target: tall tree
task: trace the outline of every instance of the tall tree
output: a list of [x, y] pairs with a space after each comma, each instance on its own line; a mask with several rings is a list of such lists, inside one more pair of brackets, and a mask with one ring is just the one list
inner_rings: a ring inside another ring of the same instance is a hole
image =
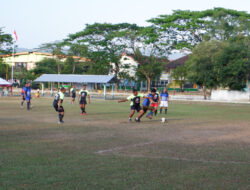
[[205, 99], [207, 99], [207, 92], [208, 90], [210, 95], [213, 88], [215, 88], [220, 85], [220, 83], [218, 79], [219, 71], [217, 65], [217, 59], [223, 50], [223, 49], [226, 45], [225, 43], [216, 41], [213, 41], [209, 42], [203, 42], [196, 46], [193, 50], [193, 52], [190, 58], [187, 62], [188, 68], [188, 77], [190, 81], [197, 84], [203, 88], [204, 98]]
[[203, 41], [212, 40], [226, 40], [232, 37], [240, 34], [245, 35], [249, 35], [250, 25], [250, 14], [242, 11], [237, 11], [228, 9], [220, 8], [215, 8], [210, 10], [198, 11], [194, 11], [176, 10], [170, 15], [161, 15], [156, 18], [149, 19], [149, 21], [159, 28], [159, 32], [163, 41], [165, 41], [166, 46], [170, 47], [173, 49], [181, 49], [185, 47], [191, 49], [198, 44]]
[[4, 33], [2, 28], [0, 28], [0, 55], [3, 54], [9, 53], [11, 50], [12, 40], [12, 36], [10, 34]]
[[188, 75], [187, 66], [185, 65], [181, 66], [179, 66], [175, 69], [173, 71], [171, 75], [171, 77], [173, 77], [175, 81], [177, 81], [179, 83], [181, 92], [183, 92], [183, 86], [185, 82], [187, 79], [187, 73]]
[[219, 80], [220, 84], [224, 87], [227, 87], [232, 90], [241, 90], [245, 88], [250, 76], [250, 36], [246, 37], [240, 36], [238, 37], [230, 40], [221, 53], [218, 57], [217, 61], [217, 65], [219, 72]]

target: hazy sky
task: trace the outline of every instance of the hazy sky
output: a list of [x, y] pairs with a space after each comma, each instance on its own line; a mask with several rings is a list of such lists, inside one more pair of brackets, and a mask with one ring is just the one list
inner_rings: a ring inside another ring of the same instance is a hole
[[69, 33], [74, 33], [82, 30], [87, 23], [91, 24], [95, 22], [104, 22], [117, 23], [124, 22], [135, 23], [141, 25], [147, 25], [146, 20], [157, 16], [161, 14], [171, 14], [172, 10], [203, 10], [217, 7], [221, 7], [250, 12], [250, 0], [0, 0], [0, 27], [4, 27], [4, 31], [11, 34], [15, 28], [19, 38], [17, 44], [19, 47], [30, 48], [36, 48], [41, 44], [66, 38]]

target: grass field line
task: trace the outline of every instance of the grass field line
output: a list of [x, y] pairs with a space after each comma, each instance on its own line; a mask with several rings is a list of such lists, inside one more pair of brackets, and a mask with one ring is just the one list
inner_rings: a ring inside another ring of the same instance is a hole
[[126, 149], [132, 148], [139, 147], [147, 145], [150, 145], [154, 143], [155, 142], [151, 141], [149, 142], [139, 143], [137, 144], [122, 146], [112, 148], [103, 150], [96, 151], [95, 153], [98, 154], [102, 154], [106, 153], [113, 152]]
[[[125, 154], [119, 154], [119, 153], [116, 155], [120, 156], [136, 158], [141, 158], [158, 159], [162, 159], [178, 161], [195, 162], [205, 163], [222, 164], [245, 164], [250, 165], [250, 162], [234, 161], [230, 160], [226, 161], [222, 161], [199, 159], [193, 159], [177, 157], [161, 156], [145, 156], [141, 155]], [[101, 154], [116, 152], [122, 150], [138, 147], [154, 144], [153, 140], [149, 142], [147, 142], [135, 144], [123, 146], [120, 146], [108, 149], [100, 150], [95, 152], [95, 154], [98, 154], [103, 155]]]

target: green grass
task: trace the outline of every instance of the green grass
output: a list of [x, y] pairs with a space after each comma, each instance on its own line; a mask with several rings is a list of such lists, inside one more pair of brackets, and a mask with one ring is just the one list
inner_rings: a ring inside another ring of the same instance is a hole
[[[143, 117], [141, 123], [128, 123], [129, 103], [118, 103], [114, 101], [92, 100], [92, 104], [87, 105], [87, 114], [86, 118], [81, 117], [78, 104], [70, 105], [67, 98], [64, 103], [65, 113], [65, 124], [58, 126], [57, 121], [57, 115], [52, 106], [52, 99], [44, 98], [33, 100], [34, 108], [28, 111], [19, 107], [20, 102], [19, 98], [0, 98], [0, 190], [33, 189], [49, 190], [62, 189], [105, 189], [109, 190], [130, 189], [163, 190], [188, 189], [192, 190], [199, 189], [223, 189], [228, 190], [240, 189], [245, 190], [250, 188], [250, 139], [250, 105], [172, 102], [170, 104], [167, 123], [160, 123], [161, 115], [150, 121]], [[111, 150], [101, 154], [96, 153], [101, 150]]]

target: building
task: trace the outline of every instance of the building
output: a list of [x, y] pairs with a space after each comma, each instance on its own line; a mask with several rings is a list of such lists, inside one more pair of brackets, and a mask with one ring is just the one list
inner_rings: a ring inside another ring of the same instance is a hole
[[[57, 56], [50, 53], [46, 53], [33, 51], [31, 52], [23, 52], [15, 53], [14, 56], [14, 66], [17, 71], [20, 68], [24, 68], [27, 70], [31, 70], [35, 68], [36, 67], [36, 63], [41, 61], [44, 59], [54, 58], [59, 58], [61, 62], [62, 61], [65, 61], [67, 57], [68, 56], [62, 55]], [[0, 55], [0, 56], [7, 65], [8, 63], [11, 67], [12, 65], [12, 60], [13, 62], [12, 54], [9, 54], [5, 55]], [[89, 61], [85, 58], [80, 57], [76, 56], [73, 56], [74, 59], [79, 59], [79, 60], [84, 62]]]

